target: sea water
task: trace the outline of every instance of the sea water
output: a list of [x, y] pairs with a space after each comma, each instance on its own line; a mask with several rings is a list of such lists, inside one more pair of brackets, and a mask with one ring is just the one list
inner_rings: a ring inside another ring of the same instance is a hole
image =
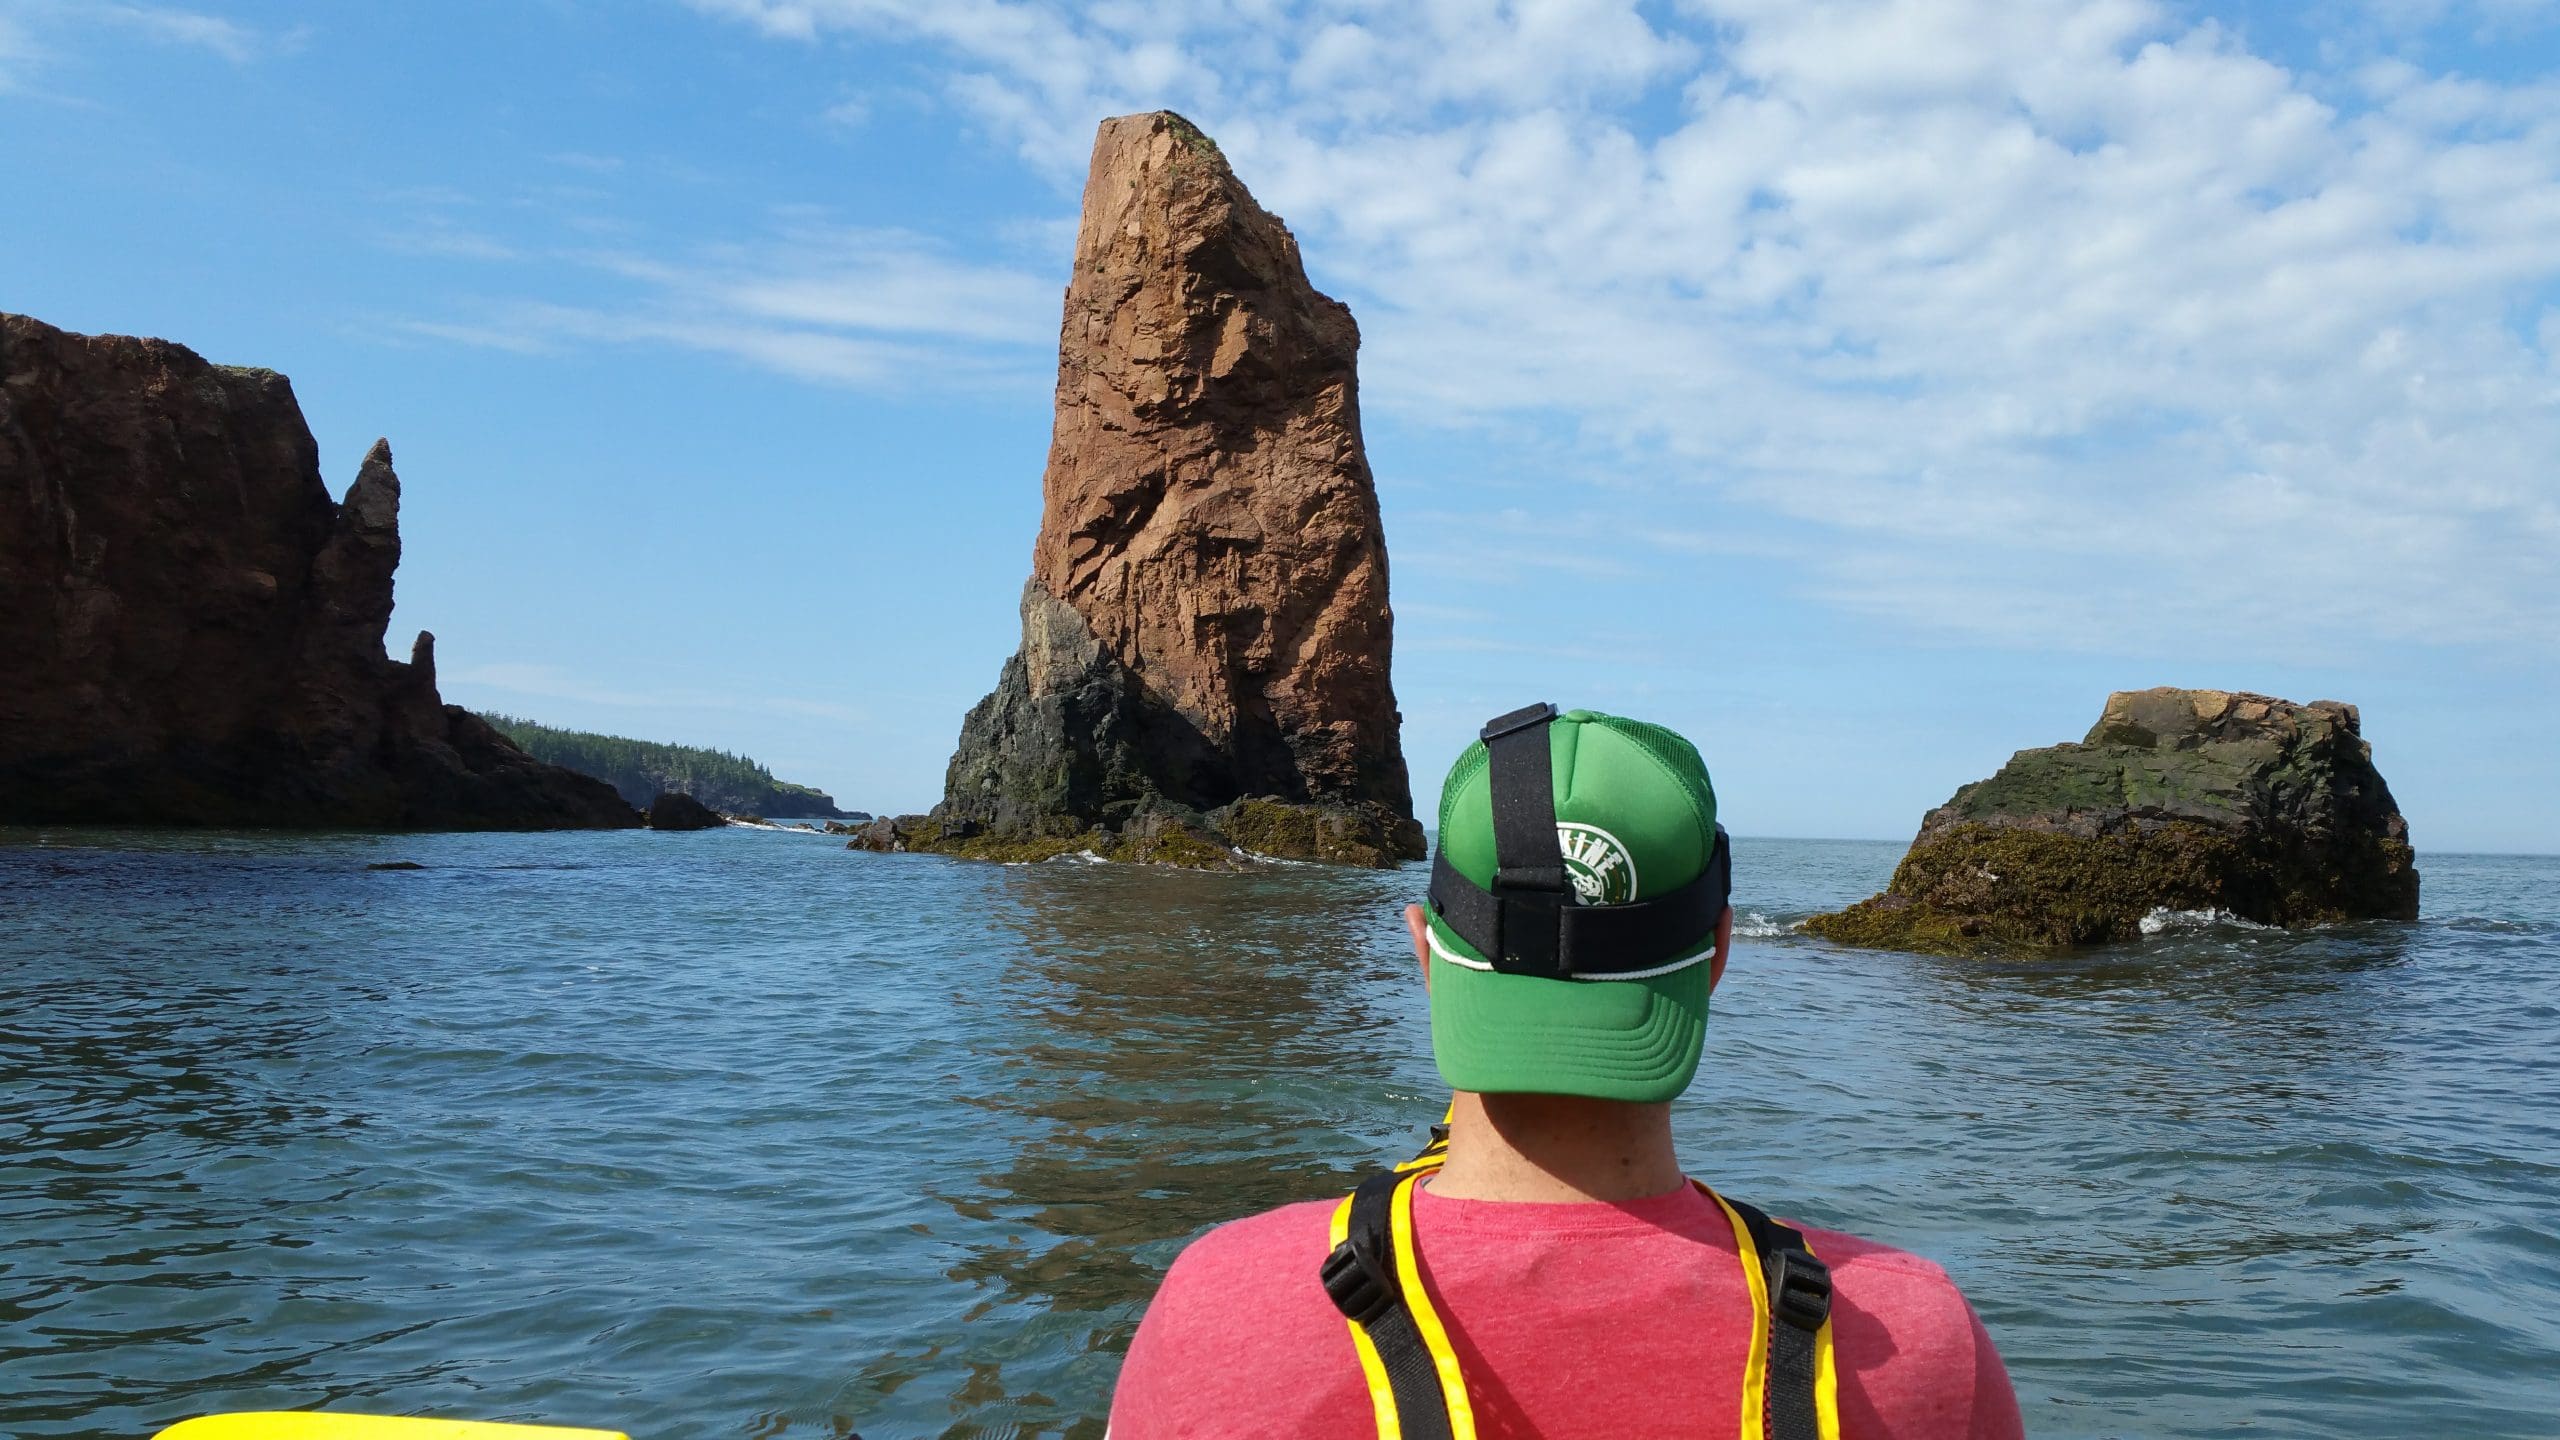
[[[1120, 1354], [1157, 1278], [1188, 1237], [1227, 1217], [1344, 1188], [1414, 1146], [1444, 1101], [1398, 910], [1426, 876], [1291, 866], [1227, 876], [1067, 862], [1021, 868], [855, 852], [806, 833], [323, 836], [0, 830], [0, 1435], [134, 1437], [207, 1411], [307, 1407], [600, 1425], [642, 1436], [1099, 1435]], [[1946, 1264], [1989, 1323], [2036, 1436], [2553, 1436], [2560, 1415], [2560, 859], [2426, 855], [2424, 919], [2287, 933], [2167, 916], [2140, 942], [2024, 964], [1849, 951], [1792, 934], [1791, 922], [1876, 889], [1897, 846], [1744, 839], [1736, 845], [1740, 946], [1714, 1008], [1706, 1067], [1676, 1121], [1692, 1172], [1775, 1211], [1911, 1247]]]

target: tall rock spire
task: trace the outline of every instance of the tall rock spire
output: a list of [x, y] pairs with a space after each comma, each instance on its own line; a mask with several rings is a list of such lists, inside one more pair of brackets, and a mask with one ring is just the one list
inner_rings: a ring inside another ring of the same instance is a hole
[[[1346, 307], [1312, 288], [1289, 229], [1255, 201], [1208, 137], [1177, 115], [1162, 112], [1105, 120], [1096, 140], [1061, 329], [1055, 424], [1044, 479], [1043, 520], [1022, 602], [1023, 642], [996, 689], [967, 716], [938, 817], [1007, 834], [1062, 835], [1154, 815], [1196, 818], [1246, 847], [1306, 851], [1279, 832], [1335, 835], [1313, 852], [1380, 863], [1421, 853], [1389, 674], [1392, 626], [1384, 536], [1360, 429], [1355, 365], [1359, 330]], [[1230, 808], [1258, 796], [1281, 804]]]

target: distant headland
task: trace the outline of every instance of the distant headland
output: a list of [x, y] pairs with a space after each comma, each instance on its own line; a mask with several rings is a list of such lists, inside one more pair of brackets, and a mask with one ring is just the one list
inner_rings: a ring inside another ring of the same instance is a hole
[[660, 794], [682, 794], [718, 812], [778, 819], [871, 820], [869, 813], [839, 809], [830, 795], [813, 787], [778, 780], [759, 762], [725, 751], [559, 728], [506, 714], [482, 711], [478, 716], [535, 759], [605, 781], [628, 803], [645, 811]]

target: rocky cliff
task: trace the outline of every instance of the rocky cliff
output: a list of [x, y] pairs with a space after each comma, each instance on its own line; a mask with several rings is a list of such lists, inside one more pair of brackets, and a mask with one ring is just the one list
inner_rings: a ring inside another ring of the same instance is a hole
[[2358, 918], [2416, 919], [2420, 883], [2404, 820], [2371, 758], [2355, 707], [2328, 700], [2304, 705], [2255, 694], [2162, 688], [2113, 695], [2082, 742], [2018, 752], [1996, 775], [1964, 787], [1928, 817], [1884, 893], [1805, 927], [1844, 944], [1957, 952], [1999, 945], [2061, 945], [2131, 938], [2153, 911], [2218, 911], [2255, 922], [2294, 927]]
[[894, 825], [904, 849], [974, 839], [1011, 848], [1098, 844], [1098, 854], [1147, 849], [1178, 830], [1194, 841], [1374, 865], [1420, 856], [1389, 673], [1392, 629], [1385, 544], [1360, 429], [1355, 366], [1359, 332], [1347, 308], [1311, 287], [1291, 232], [1252, 198], [1210, 139], [1178, 116], [1159, 112], [1104, 121], [1096, 140], [1062, 324], [1053, 439], [1044, 476], [1042, 523], [1021, 605], [1023, 642], [991, 694], [968, 714], [933, 822]]
[[383, 650], [397, 564], [400, 487], [387, 444], [376, 443], [342, 502], [332, 501], [288, 380], [272, 371], [217, 366], [168, 341], [69, 334], [24, 316], [0, 315], [0, 822], [93, 822], [385, 828], [551, 828], [636, 825], [640, 818], [602, 783], [533, 761], [468, 712], [440, 703], [430, 634], [420, 634], [405, 665]]

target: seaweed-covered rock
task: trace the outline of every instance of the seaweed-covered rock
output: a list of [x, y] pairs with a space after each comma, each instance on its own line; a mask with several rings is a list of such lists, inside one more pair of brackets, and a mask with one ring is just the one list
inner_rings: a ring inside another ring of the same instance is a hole
[[731, 823], [726, 817], [683, 792], [662, 792], [653, 799], [647, 811], [647, 824], [650, 829], [665, 831], [688, 831], [722, 827]]
[[994, 830], [967, 821], [950, 821], [929, 815], [885, 817], [859, 829], [848, 842], [847, 849], [880, 853], [921, 853], [1018, 864], [1036, 863], [1068, 856], [1195, 869], [1232, 870], [1244, 868], [1242, 858], [1224, 839], [1189, 818], [1157, 810], [1133, 817], [1115, 830], [1097, 827], [1080, 831], [1069, 828]]
[[1392, 629], [1383, 534], [1357, 413], [1357, 328], [1347, 308], [1311, 287], [1292, 234], [1245, 190], [1213, 143], [1181, 117], [1162, 112], [1105, 120], [1097, 136], [1062, 324], [1053, 439], [1045, 474], [1043, 519], [1021, 605], [1022, 642], [993, 691], [967, 715], [935, 818], [985, 827], [969, 844], [904, 822], [895, 839], [904, 849], [1056, 846], [1100, 832], [1099, 854], [1168, 849], [1167, 835], [1196, 830], [1224, 858], [1229, 848], [1202, 817], [1249, 795], [1339, 816], [1332, 830], [1363, 837], [1287, 853], [1378, 865], [1421, 856], [1389, 674]]
[[1928, 817], [1885, 892], [1846, 910], [1806, 921], [1808, 931], [1846, 944], [1952, 953], [2007, 945], [2056, 946], [2131, 938], [2153, 911], [2217, 911], [2260, 923], [2297, 927], [2357, 918], [2415, 919], [2420, 885], [2405, 822], [2372, 760], [2355, 707], [2330, 700], [2304, 705], [2256, 694], [2163, 688], [2112, 695], [2084, 741], [2017, 753], [1996, 775], [1964, 787]]
[[1424, 851], [1424, 837], [1419, 821], [1371, 806], [1313, 806], [1267, 796], [1241, 799], [1208, 815], [1208, 825], [1238, 848], [1257, 856], [1386, 868]]

